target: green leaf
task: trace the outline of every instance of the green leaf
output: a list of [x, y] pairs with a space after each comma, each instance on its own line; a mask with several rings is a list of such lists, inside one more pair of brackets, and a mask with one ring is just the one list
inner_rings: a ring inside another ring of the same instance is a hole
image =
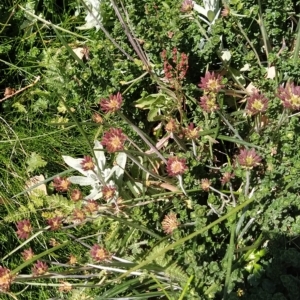
[[40, 155], [35, 152], [32, 152], [30, 156], [26, 161], [27, 167], [26, 169], [28, 173], [33, 172], [38, 169], [47, 165], [47, 163]]

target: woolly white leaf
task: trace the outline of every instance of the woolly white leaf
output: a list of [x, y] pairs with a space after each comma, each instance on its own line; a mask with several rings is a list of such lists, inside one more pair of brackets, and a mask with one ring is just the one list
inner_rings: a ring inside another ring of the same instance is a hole
[[99, 167], [101, 170], [102, 171], [104, 170], [106, 163], [106, 159], [104, 151], [101, 150], [103, 150], [103, 146], [102, 145], [99, 141], [95, 141], [94, 144], [94, 150], [95, 156], [98, 162]]
[[74, 184], [78, 184], [82, 186], [86, 186], [93, 185], [91, 186], [95, 185], [95, 181], [94, 179], [90, 177], [76, 176], [72, 176], [68, 178], [70, 182]]

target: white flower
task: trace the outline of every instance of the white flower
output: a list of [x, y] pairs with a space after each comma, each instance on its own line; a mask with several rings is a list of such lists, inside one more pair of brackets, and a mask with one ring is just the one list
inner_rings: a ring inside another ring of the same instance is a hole
[[94, 154], [97, 160], [94, 170], [83, 170], [81, 163], [83, 159], [81, 158], [73, 158], [69, 156], [62, 156], [65, 163], [83, 175], [84, 176], [71, 176], [68, 178], [71, 183], [76, 184], [83, 186], [91, 186], [92, 188], [89, 195], [84, 198], [86, 199], [92, 199], [96, 200], [102, 197], [102, 193], [101, 190], [104, 185], [109, 185], [117, 187], [121, 185], [124, 173], [127, 158], [126, 154], [121, 152], [117, 154], [116, 161], [116, 165], [112, 168], [106, 167], [106, 158], [103, 149], [103, 147], [99, 141], [95, 141], [94, 146]]
[[84, 0], [84, 2], [89, 9], [87, 10], [86, 8], [86, 12], [87, 14], [85, 18], [86, 23], [84, 25], [77, 27], [77, 29], [82, 30], [90, 29], [94, 27], [95, 27], [97, 31], [100, 29], [99, 23], [103, 22], [102, 21], [102, 17], [100, 13], [100, 8], [101, 0]]

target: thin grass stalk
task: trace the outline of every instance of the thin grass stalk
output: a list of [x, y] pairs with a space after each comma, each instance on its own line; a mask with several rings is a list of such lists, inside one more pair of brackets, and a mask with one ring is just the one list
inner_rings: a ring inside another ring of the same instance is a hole
[[230, 241], [226, 255], [228, 257], [227, 262], [226, 278], [225, 280], [223, 296], [223, 300], [225, 300], [227, 299], [228, 291], [230, 283], [232, 267], [233, 257], [234, 257], [235, 241], [236, 221], [236, 215], [235, 213], [233, 222], [231, 226], [230, 239]]

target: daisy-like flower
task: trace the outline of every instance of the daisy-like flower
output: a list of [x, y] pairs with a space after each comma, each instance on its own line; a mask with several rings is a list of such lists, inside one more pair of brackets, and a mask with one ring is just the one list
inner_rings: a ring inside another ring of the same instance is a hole
[[256, 153], [255, 149], [249, 149], [251, 150], [244, 149], [242, 150], [241, 150], [239, 155], [238, 155], [237, 159], [241, 167], [247, 169], [251, 169], [254, 167], [259, 165], [261, 161], [261, 157]]
[[111, 256], [107, 251], [107, 250], [100, 246], [96, 244], [91, 247], [90, 254], [93, 260], [98, 262], [106, 260], [111, 258]]
[[67, 178], [57, 177], [53, 179], [53, 185], [56, 190], [60, 192], [64, 192], [68, 191], [69, 187], [70, 187], [71, 183]]
[[186, 139], [190, 140], [194, 140], [200, 137], [199, 136], [200, 128], [198, 127], [194, 127], [196, 126], [192, 123], [190, 123], [188, 127], [183, 130], [184, 132], [184, 136], [185, 134]]
[[33, 266], [32, 269], [32, 274], [35, 276], [37, 276], [45, 274], [47, 272], [48, 268], [47, 264], [43, 262], [38, 260]]
[[175, 213], [172, 212], [170, 213], [164, 217], [164, 220], [162, 222], [162, 227], [165, 233], [168, 234], [172, 234], [175, 229], [177, 229], [180, 224]]
[[23, 259], [26, 261], [27, 260], [29, 260], [33, 258], [34, 254], [34, 253], [31, 248], [24, 250], [21, 254]]
[[167, 162], [167, 167], [166, 167], [168, 175], [172, 177], [179, 175], [181, 175], [188, 169], [186, 165], [186, 159], [182, 158], [179, 158], [175, 156], [174, 157], [170, 157]]
[[82, 200], [82, 193], [79, 189], [75, 189], [73, 190], [72, 191], [70, 197], [72, 201], [76, 202], [80, 200]]
[[17, 223], [17, 229], [18, 229], [16, 233], [20, 239], [27, 239], [32, 231], [32, 227], [30, 221], [28, 220], [23, 220], [18, 222]]
[[121, 107], [122, 103], [122, 97], [121, 93], [118, 92], [116, 95], [111, 95], [110, 94], [109, 99], [102, 99], [100, 103], [101, 110], [105, 112], [114, 112], [118, 111]]
[[0, 290], [6, 292], [8, 291], [13, 280], [13, 277], [10, 270], [7, 268], [0, 266]]
[[73, 211], [73, 222], [76, 223], [80, 223], [84, 221], [86, 217], [86, 216], [83, 210], [76, 208]]
[[165, 126], [165, 130], [168, 132], [173, 133], [178, 131], [178, 126], [175, 120], [173, 119], [174, 118], [170, 119], [168, 123]]
[[87, 213], [93, 214], [93, 213], [98, 211], [98, 203], [94, 200], [90, 199], [89, 201], [88, 199], [84, 207], [84, 208]]
[[259, 113], [264, 112], [267, 110], [268, 104], [268, 99], [263, 95], [257, 92], [253, 92], [247, 100], [247, 105], [246, 110], [249, 115], [255, 115]]
[[217, 104], [216, 94], [212, 93], [212, 94], [205, 95], [200, 98], [200, 102], [199, 104], [200, 106], [205, 112], [210, 113], [215, 111], [219, 109], [218, 102]]
[[224, 185], [227, 183], [229, 183], [232, 178], [234, 178], [234, 174], [233, 174], [229, 172], [225, 172], [223, 175], [222, 179], [221, 180], [221, 184]]
[[206, 178], [207, 179], [203, 179], [201, 180], [201, 184], [200, 184], [202, 189], [205, 191], [209, 191], [210, 185], [211, 187], [211, 182], [210, 180]]
[[[69, 156], [63, 156], [65, 163], [74, 169], [81, 173], [81, 176], [72, 176], [67, 179], [72, 183], [82, 186], [91, 186], [90, 194], [84, 197], [85, 201], [90, 199], [97, 200], [102, 198], [102, 188], [107, 185], [116, 186], [116, 182], [120, 182], [122, 179], [127, 160], [127, 155], [123, 152], [118, 153], [115, 158], [115, 162], [113, 167], [111, 169], [106, 163], [106, 158], [105, 153], [102, 145], [99, 141], [95, 141], [94, 152], [93, 158], [95, 156], [96, 161], [94, 170], [83, 170], [81, 163], [82, 163], [82, 158], [73, 158]], [[79, 191], [75, 191], [72, 200], [75, 201], [81, 200], [82, 195]]]
[[112, 199], [115, 197], [116, 193], [116, 189], [117, 191], [116, 187], [109, 185], [105, 185], [107, 186], [103, 186], [102, 191], [103, 198], [107, 201], [113, 200]]
[[84, 156], [84, 157], [81, 163], [83, 170], [87, 171], [88, 170], [93, 170], [95, 167], [94, 163], [92, 159], [92, 157], [88, 156]]
[[300, 86], [295, 86], [294, 83], [287, 83], [285, 87], [286, 88], [280, 87], [279, 86], [278, 93], [278, 97], [282, 100], [283, 104], [283, 106], [289, 109], [294, 110], [300, 110]]
[[105, 133], [104, 133], [101, 144], [104, 146], [106, 146], [107, 151], [113, 153], [117, 151], [122, 151], [124, 148], [124, 143], [126, 139], [126, 137], [123, 133], [121, 129], [115, 128], [111, 128]]
[[193, 1], [191, 0], [185, 0], [182, 2], [181, 11], [182, 12], [186, 12], [184, 13], [188, 12], [192, 11], [192, 10], [194, 6]]
[[201, 77], [201, 82], [197, 85], [204, 90], [204, 93], [218, 93], [224, 86], [225, 85], [221, 84], [222, 80], [222, 76], [218, 75], [220, 74], [215, 74], [214, 72], [210, 73], [211, 72], [206, 72], [205, 75], [205, 77]]
[[48, 219], [47, 222], [50, 227], [50, 230], [55, 231], [53, 230], [58, 230], [62, 225], [62, 217], [53, 217], [55, 218]]

